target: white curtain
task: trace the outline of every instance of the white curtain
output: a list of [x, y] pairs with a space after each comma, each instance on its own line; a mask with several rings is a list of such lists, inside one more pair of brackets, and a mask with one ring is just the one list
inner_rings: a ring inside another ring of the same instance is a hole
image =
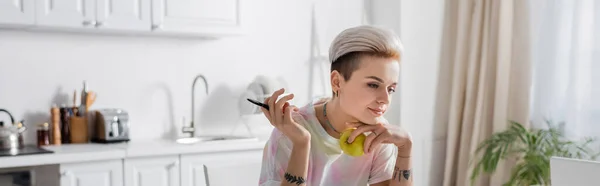
[[546, 127], [545, 121], [564, 122], [563, 130], [569, 138], [578, 138], [588, 136], [595, 136], [600, 137], [600, 1], [596, 0], [531, 0], [532, 46], [533, 68], [533, 84], [531, 94], [531, 118], [533, 122], [533, 127]]

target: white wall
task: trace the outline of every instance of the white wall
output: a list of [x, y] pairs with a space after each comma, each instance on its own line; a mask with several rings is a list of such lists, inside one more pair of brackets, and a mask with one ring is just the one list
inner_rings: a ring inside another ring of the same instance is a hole
[[[198, 118], [199, 130], [226, 133], [233, 131], [237, 123], [237, 97], [239, 93], [258, 73], [275, 77], [280, 75], [288, 82], [290, 90], [297, 95], [296, 104], [303, 104], [307, 101], [308, 69], [311, 29], [311, 1], [242, 0], [243, 16], [248, 26], [248, 34], [241, 37], [210, 41], [202, 40], [141, 37], [108, 36], [16, 31], [0, 30], [0, 108], [10, 109], [17, 119], [24, 119], [29, 129], [26, 138], [27, 143], [35, 143], [35, 129], [33, 125], [49, 121], [49, 110], [52, 103], [71, 103], [73, 90], [81, 91], [83, 79], [87, 81], [91, 90], [98, 93], [98, 99], [91, 109], [116, 107], [128, 110], [131, 116], [132, 141], [172, 137], [171, 130], [180, 130], [181, 117], [190, 118], [191, 84], [196, 74], [204, 74], [208, 79], [210, 93], [208, 97], [203, 95], [204, 87], [199, 84], [197, 92]], [[360, 24], [362, 1], [344, 1], [345, 5], [333, 10], [331, 5], [342, 2], [338, 0], [319, 7], [322, 18], [320, 24], [328, 26], [320, 29], [323, 43], [327, 43], [343, 28]], [[257, 115], [252, 119], [255, 132], [270, 132], [270, 127], [262, 115]], [[238, 132], [243, 132], [244, 127], [238, 126]], [[1, 114], [0, 119], [6, 120], [5, 116]]]
[[438, 85], [438, 72], [444, 61], [440, 58], [442, 41], [443, 20], [445, 0], [405, 1], [387, 0], [371, 1], [370, 8], [370, 20], [372, 24], [389, 27], [399, 33], [405, 48], [404, 58], [402, 62], [400, 99], [394, 103], [400, 106], [400, 124], [412, 133], [414, 142], [413, 151], [415, 185], [424, 186], [428, 185], [437, 186], [442, 184], [443, 168], [443, 158], [445, 142], [443, 129], [436, 127], [435, 121], [436, 93]]

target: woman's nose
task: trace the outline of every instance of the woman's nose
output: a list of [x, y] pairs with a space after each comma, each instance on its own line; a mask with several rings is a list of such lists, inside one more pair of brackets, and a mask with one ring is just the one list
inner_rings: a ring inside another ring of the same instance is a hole
[[382, 91], [382, 93], [379, 93], [377, 97], [377, 102], [381, 104], [389, 104], [390, 100], [389, 101], [390, 97], [390, 94], [386, 91]]

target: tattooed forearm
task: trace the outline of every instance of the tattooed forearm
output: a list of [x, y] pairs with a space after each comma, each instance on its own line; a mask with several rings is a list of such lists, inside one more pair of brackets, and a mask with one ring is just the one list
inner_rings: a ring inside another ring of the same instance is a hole
[[305, 181], [305, 179], [300, 176], [295, 176], [288, 173], [287, 174], [286, 172], [284, 176], [287, 181], [288, 182], [293, 184], [295, 183], [296, 185], [300, 185], [304, 183]]
[[410, 180], [411, 172], [411, 170], [401, 170], [400, 168], [396, 167], [395, 168], [392, 180], [397, 180], [399, 182], [406, 181]]

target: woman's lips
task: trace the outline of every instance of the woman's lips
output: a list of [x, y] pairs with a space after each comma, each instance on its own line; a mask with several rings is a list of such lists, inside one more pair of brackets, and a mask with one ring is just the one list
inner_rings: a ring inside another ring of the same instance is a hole
[[367, 108], [376, 116], [380, 116], [384, 114], [385, 112], [385, 110], [383, 109], [377, 109]]

